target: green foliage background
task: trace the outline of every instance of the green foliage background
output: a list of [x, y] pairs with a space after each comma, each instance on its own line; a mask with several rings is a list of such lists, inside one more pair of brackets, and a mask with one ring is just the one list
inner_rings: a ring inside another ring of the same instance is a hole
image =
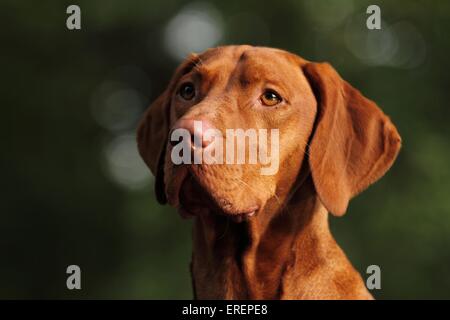
[[[156, 299], [192, 297], [188, 267], [191, 251], [191, 222], [181, 220], [173, 209], [157, 205], [150, 177], [142, 188], [129, 188], [115, 181], [108, 170], [104, 149], [119, 134], [134, 131], [137, 119], [121, 131], [106, 130], [92, 115], [92, 96], [104, 81], [118, 81], [140, 94], [142, 104], [139, 113], [162, 91], [178, 61], [168, 53], [163, 41], [167, 23], [187, 6], [189, 2], [176, 0], [153, 1], [76, 1], [82, 11], [82, 30], [69, 32], [66, 27], [68, 1], [4, 1], [0, 4], [1, 38], [1, 128], [4, 139], [2, 161], [2, 190], [0, 233], [0, 298], [125, 298]], [[403, 139], [403, 148], [395, 165], [384, 178], [352, 201], [346, 217], [331, 219], [333, 232], [352, 262], [364, 275], [367, 265], [378, 264], [382, 271], [382, 289], [372, 293], [379, 299], [430, 298], [450, 298], [450, 188], [449, 107], [450, 89], [449, 55], [450, 1], [376, 1], [381, 8], [383, 21], [381, 35], [389, 30], [388, 26], [404, 21], [421, 36], [418, 49], [407, 38], [399, 55], [422, 54], [419, 60], [407, 67], [383, 62], [383, 37], [371, 47], [369, 53], [381, 52], [381, 56], [369, 59], [354, 54], [348, 41], [349, 21], [362, 21], [349, 27], [360, 28], [363, 35], [370, 31], [365, 28], [366, 9], [371, 1], [281, 1], [229, 0], [209, 3], [221, 17], [222, 34], [217, 44], [245, 43], [283, 48], [315, 61], [330, 61], [343, 77], [380, 105], [396, 124]], [[82, 268], [82, 291], [66, 290], [66, 266], [76, 264]], [[136, 81], [116, 71], [125, 66], [139, 68], [147, 81]], [[242, 18], [242, 13], [250, 14], [253, 19]]]

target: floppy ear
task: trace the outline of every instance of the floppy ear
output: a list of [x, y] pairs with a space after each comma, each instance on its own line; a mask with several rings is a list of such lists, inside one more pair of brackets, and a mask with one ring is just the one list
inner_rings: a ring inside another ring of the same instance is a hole
[[366, 98], [357, 90], [341, 78], [335, 70], [327, 63], [309, 63], [303, 66], [303, 70], [311, 85], [318, 102], [318, 116], [315, 129], [310, 143], [309, 156], [309, 162], [315, 187], [319, 197], [326, 208], [335, 215], [340, 216], [344, 214], [348, 206], [348, 201], [384, 175], [393, 163], [400, 149], [401, 139], [395, 127], [390, 120], [379, 108], [374, 102]]
[[155, 189], [156, 197], [159, 203], [164, 204], [168, 203], [165, 191], [164, 178], [164, 163], [169, 131], [170, 111], [169, 105], [171, 96], [179, 79], [200, 62], [199, 56], [195, 54], [190, 54], [186, 59], [175, 71], [167, 88], [151, 105], [145, 113], [138, 127], [137, 134], [137, 142], [140, 155], [155, 176]]
[[159, 203], [163, 204], [167, 203], [165, 192], [164, 179], [164, 162], [167, 139], [169, 129], [168, 126], [169, 119], [167, 101], [168, 97], [167, 90], [157, 98], [146, 111], [138, 127], [137, 134], [137, 142], [140, 155], [155, 176], [155, 189], [156, 197]]

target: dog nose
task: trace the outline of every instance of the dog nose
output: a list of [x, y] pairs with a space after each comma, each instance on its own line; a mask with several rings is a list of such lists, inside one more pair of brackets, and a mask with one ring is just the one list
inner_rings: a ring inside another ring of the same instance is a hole
[[[214, 129], [214, 126], [210, 122], [206, 120], [190, 119], [181, 119], [176, 122], [171, 131], [170, 136], [176, 129], [184, 129], [188, 131], [190, 135], [192, 145], [194, 146], [199, 143], [201, 147], [205, 148], [212, 142], [204, 139], [206, 130], [210, 129]], [[170, 143], [175, 146], [179, 141], [172, 141], [170, 138]]]

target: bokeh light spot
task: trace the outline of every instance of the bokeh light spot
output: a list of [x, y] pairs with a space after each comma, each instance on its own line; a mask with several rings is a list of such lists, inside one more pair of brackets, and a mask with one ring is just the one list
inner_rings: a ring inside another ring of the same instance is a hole
[[106, 169], [111, 180], [120, 186], [130, 190], [137, 190], [147, 186], [152, 182], [153, 178], [145, 164], [138, 153], [136, 139], [134, 134], [128, 133], [117, 136], [104, 147], [104, 153], [106, 164]]
[[170, 20], [165, 30], [164, 37], [165, 48], [171, 56], [177, 60], [182, 60], [189, 54], [193, 52], [200, 52], [217, 44], [222, 37], [223, 33], [223, 27], [222, 18], [218, 11], [212, 6], [206, 3], [195, 3], [185, 7], [176, 15]]

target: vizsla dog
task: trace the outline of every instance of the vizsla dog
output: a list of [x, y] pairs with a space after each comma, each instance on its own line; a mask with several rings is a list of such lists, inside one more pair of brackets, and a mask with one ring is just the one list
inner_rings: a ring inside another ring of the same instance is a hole
[[[351, 264], [330, 233], [328, 222], [328, 212], [340, 217], [346, 212], [349, 200], [384, 175], [393, 163], [400, 149], [401, 139], [394, 125], [375, 103], [365, 97], [348, 83], [327, 63], [315, 63], [278, 49], [247, 46], [226, 46], [208, 50], [200, 55], [192, 55], [177, 69], [168, 87], [147, 110], [138, 129], [138, 147], [142, 157], [156, 177], [155, 189], [158, 202], [171, 204], [184, 216], [194, 216], [193, 249], [191, 268], [195, 299], [372, 299], [361, 277]], [[201, 149], [210, 146], [202, 131], [194, 130], [194, 121], [201, 121], [204, 128], [213, 128], [223, 133], [228, 129], [279, 129], [279, 170], [273, 175], [261, 175], [261, 163], [212, 163], [174, 164], [172, 157], [174, 142], [170, 135], [174, 129], [183, 128], [202, 140]]]

